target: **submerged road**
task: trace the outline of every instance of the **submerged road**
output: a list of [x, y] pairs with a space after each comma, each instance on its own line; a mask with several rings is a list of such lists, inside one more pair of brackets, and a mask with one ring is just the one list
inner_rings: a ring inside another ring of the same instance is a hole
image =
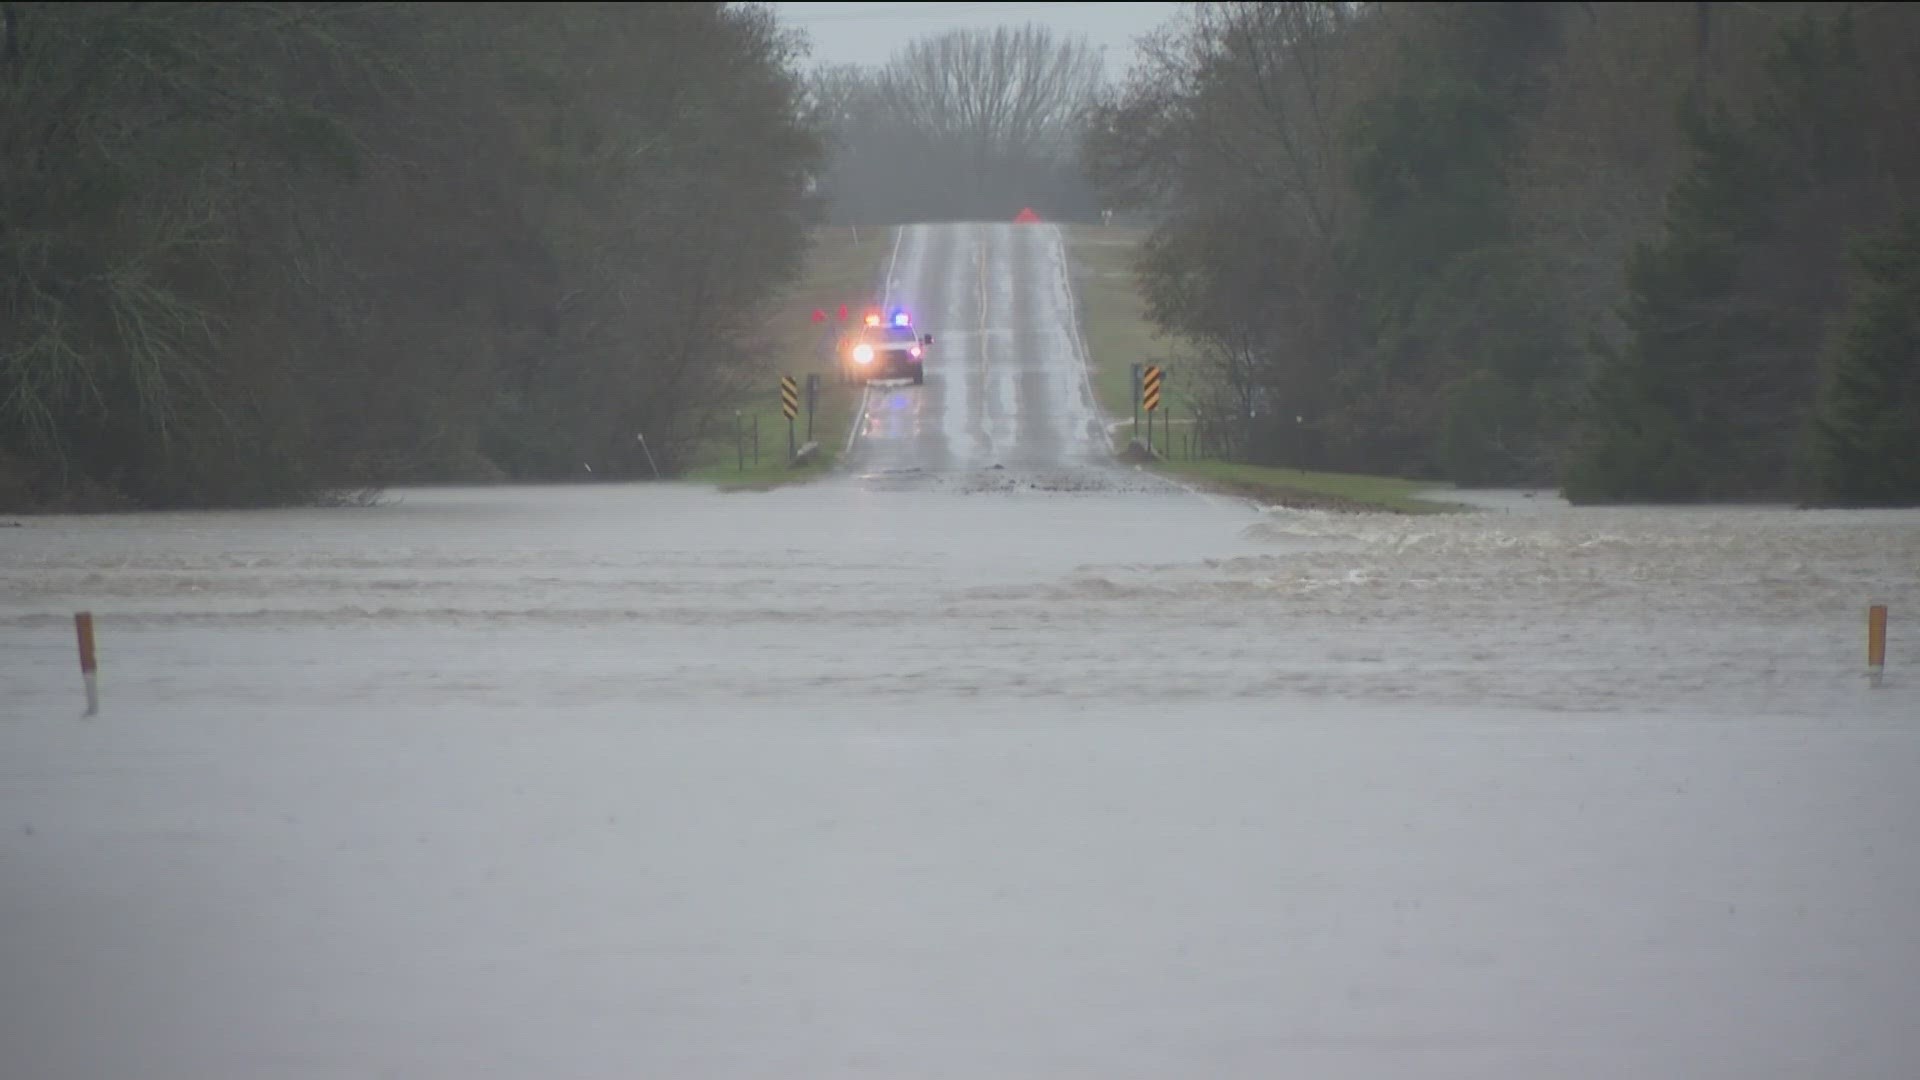
[[[658, 483], [413, 488], [368, 508], [25, 517], [0, 538], [0, 1076], [25, 1080], [825, 1078], [1349, 1078], [1353, 1080], [1920, 1077], [1920, 635], [1895, 627], [1885, 687], [1861, 679], [1863, 607], [1920, 611], [1920, 511], [1568, 508], [1553, 498], [1481, 493], [1490, 512], [1430, 517], [1269, 512], [1189, 493], [1113, 459], [1100, 438], [1058, 232], [1050, 226], [928, 225], [900, 231], [889, 290], [936, 339], [925, 386], [873, 387], [840, 476], [756, 495]], [[97, 623], [103, 710], [83, 720], [73, 614]]]

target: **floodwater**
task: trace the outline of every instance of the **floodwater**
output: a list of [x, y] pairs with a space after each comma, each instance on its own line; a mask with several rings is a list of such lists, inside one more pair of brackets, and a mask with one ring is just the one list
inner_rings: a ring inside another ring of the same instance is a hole
[[[1272, 511], [1187, 490], [1102, 459], [1048, 231], [951, 225], [906, 230], [889, 284], [973, 331], [937, 326], [926, 387], [875, 388], [847, 471], [815, 485], [754, 495], [654, 484], [406, 490], [363, 509], [28, 518], [0, 532], [0, 1053], [8, 1078], [824, 1076], [1912, 1077], [1920, 1068], [1920, 642], [1920, 513], [1567, 508], [1546, 493], [1484, 493], [1482, 512], [1421, 518]], [[86, 608], [98, 623], [103, 711], [84, 720], [71, 618]], [[1864, 679], [1867, 604], [1893, 613], [1885, 684]], [[961, 286], [984, 263], [986, 300]]]

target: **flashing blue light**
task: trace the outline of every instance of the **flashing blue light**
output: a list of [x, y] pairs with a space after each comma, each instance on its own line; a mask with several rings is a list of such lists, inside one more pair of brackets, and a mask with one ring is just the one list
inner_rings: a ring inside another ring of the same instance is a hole
[[897, 311], [893, 316], [893, 325], [897, 327], [905, 327], [911, 325], [910, 317], [908, 313], [904, 311]]

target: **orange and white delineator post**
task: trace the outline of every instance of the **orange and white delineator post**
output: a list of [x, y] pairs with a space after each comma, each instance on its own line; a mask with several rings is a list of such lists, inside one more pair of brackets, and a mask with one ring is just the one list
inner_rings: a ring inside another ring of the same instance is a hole
[[1871, 685], [1877, 687], [1881, 684], [1884, 673], [1886, 649], [1888, 610], [1885, 605], [1872, 605], [1869, 610], [1868, 625], [1868, 672]]
[[98, 681], [93, 620], [90, 612], [80, 612], [75, 614], [75, 624], [78, 641], [80, 663], [84, 681], [87, 704], [85, 716], [95, 716], [98, 711]]

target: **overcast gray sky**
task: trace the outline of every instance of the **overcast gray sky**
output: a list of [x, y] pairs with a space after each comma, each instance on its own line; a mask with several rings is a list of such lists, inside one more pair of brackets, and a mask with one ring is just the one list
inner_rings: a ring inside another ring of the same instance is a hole
[[1179, 3], [1069, 2], [905, 2], [833, 3], [771, 3], [784, 23], [806, 29], [813, 42], [813, 64], [879, 63], [912, 39], [956, 28], [987, 28], [1031, 22], [1046, 25], [1058, 33], [1084, 35], [1094, 46], [1105, 46], [1110, 76], [1121, 77], [1133, 59], [1133, 41], [1168, 20], [1180, 7]]

